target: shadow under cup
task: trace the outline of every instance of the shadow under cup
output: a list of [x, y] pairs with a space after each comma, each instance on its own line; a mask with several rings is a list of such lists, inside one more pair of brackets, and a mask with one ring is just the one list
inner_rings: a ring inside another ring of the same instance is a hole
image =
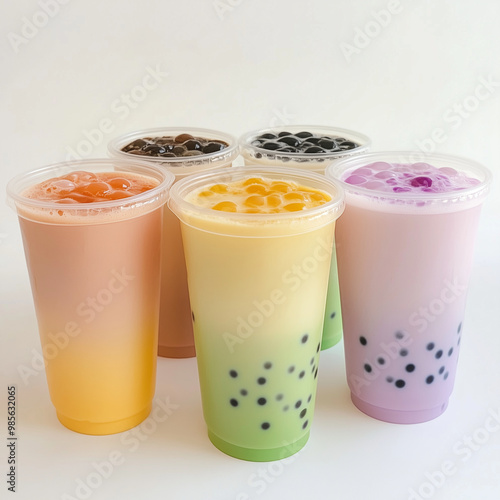
[[327, 169], [327, 177], [338, 180], [344, 179], [355, 169], [373, 164], [410, 164], [423, 162], [452, 173], [453, 169], [475, 179], [475, 185], [458, 190], [439, 193], [427, 192], [390, 192], [371, 190], [341, 181], [346, 193], [346, 209], [336, 228], [337, 258], [343, 319], [347, 377], [353, 403], [368, 416], [394, 423], [416, 423], [431, 420], [445, 411], [453, 388], [462, 333], [467, 289], [471, 272], [474, 242], [482, 204], [489, 189], [491, 175], [486, 168], [470, 160], [440, 154], [426, 155], [419, 152], [382, 152], [363, 155], [334, 164]]
[[[7, 187], [9, 200], [18, 214], [37, 318], [50, 396], [60, 422], [71, 430], [87, 434], [111, 434], [126, 430], [140, 423], [150, 413], [155, 387], [162, 215], [174, 175], [139, 161], [96, 159], [55, 164], [14, 178]], [[92, 203], [65, 204], [28, 198], [22, 195], [27, 189], [46, 180], [76, 172], [117, 172], [117, 177], [137, 176], [153, 179], [157, 185], [151, 189], [128, 198]]]
[[[195, 176], [174, 184], [169, 206], [180, 219], [186, 259], [203, 409], [210, 439], [217, 448], [230, 456], [253, 461], [278, 460], [297, 452], [307, 441], [313, 417], [323, 321], [335, 221], [343, 211], [343, 194], [338, 185], [316, 174], [274, 167], [239, 167]], [[217, 184], [217, 190], [235, 181], [245, 182], [256, 177], [272, 181], [291, 181], [303, 186], [328, 192], [332, 199], [322, 205], [298, 212], [262, 213], [233, 213], [204, 208], [191, 201], [189, 194], [196, 190]]]

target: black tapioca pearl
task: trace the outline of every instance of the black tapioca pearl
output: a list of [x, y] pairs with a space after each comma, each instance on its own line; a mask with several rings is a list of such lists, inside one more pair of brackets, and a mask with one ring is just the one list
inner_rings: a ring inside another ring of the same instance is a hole
[[386, 380], [388, 383], [392, 383], [394, 380], [394, 378], [392, 376], [388, 376], [387, 378], [386, 376]]
[[284, 413], [285, 412], [289, 410], [289, 405], [285, 405], [283, 408]]
[[399, 388], [403, 388], [406, 384], [405, 380], [399, 379], [395, 381], [395, 386]]
[[446, 372], [443, 377], [445, 381], [448, 377], [449, 375], [449, 372]]
[[209, 143], [203, 146], [203, 153], [206, 154], [217, 152], [218, 152], [225, 148], [225, 147], [222, 143], [216, 142], [209, 142]]
[[435, 346], [436, 345], [432, 342], [431, 342], [427, 344], [426, 349], [429, 351], [433, 350]]
[[271, 139], [275, 139], [277, 136], [275, 134], [269, 133], [265, 133], [258, 136], [258, 139], [264, 139], [268, 140]]
[[316, 351], [318, 353], [320, 350], [321, 346], [321, 342], [319, 343], [318, 343]]
[[293, 373], [295, 371], [295, 367], [296, 366], [292, 365], [288, 368], [288, 373]]
[[312, 137], [313, 135], [313, 134], [307, 131], [301, 131], [301, 132], [294, 134], [298, 137], [303, 139], [305, 138]]
[[254, 157], [258, 159], [262, 158], [263, 155], [259, 152], [256, 152], [254, 156], [256, 156]]
[[311, 146], [307, 148], [303, 151], [303, 152], [307, 154], [314, 154], [325, 153], [325, 150], [322, 148], [318, 146]]
[[301, 407], [302, 403], [301, 399], [300, 401], [299, 399], [295, 404], [295, 408], [297, 409]]
[[408, 373], [412, 373], [415, 369], [415, 365], [411, 363], [407, 365], [406, 365], [405, 369]]
[[311, 393], [308, 397], [307, 402], [309, 403], [310, 402], [312, 398], [312, 394]]
[[352, 141], [344, 141], [339, 144], [340, 149], [347, 150], [353, 149], [359, 146], [358, 145], [358, 144]]
[[286, 131], [283, 131], [278, 133], [278, 137], [283, 137], [291, 135], [294, 135], [290, 132]]
[[289, 136], [283, 136], [279, 138], [279, 142], [286, 144], [295, 148], [297, 148], [301, 142], [300, 139], [295, 136], [291, 135], [287, 135]]
[[183, 133], [178, 135], [174, 138], [174, 142], [177, 143], [183, 143], [189, 140], [193, 140], [194, 138], [191, 134], [185, 133]]
[[145, 152], [153, 155], [157, 155], [166, 152], [166, 149], [161, 146], [159, 146], [154, 144], [150, 144], [145, 146], [141, 149]]
[[311, 373], [315, 373], [314, 372], [316, 368], [316, 366], [314, 363], [311, 370]]
[[279, 393], [281, 394], [277, 394], [276, 397], [276, 401], [281, 401], [283, 398], [284, 397], [283, 394]]
[[443, 374], [444, 370], [445, 370], [445, 366], [441, 366], [438, 372], [440, 375]]
[[277, 152], [290, 153], [297, 153], [298, 151], [297, 149], [290, 146], [284, 146], [286, 147], [282, 147], [276, 150]]
[[263, 397], [259, 397], [261, 398], [258, 398], [257, 403], [262, 406], [266, 404], [267, 402], [266, 398]]
[[237, 371], [233, 369], [229, 371], [229, 375], [233, 378], [236, 378], [238, 375]]
[[300, 418], [304, 418], [305, 414], [306, 416], [307, 410], [305, 407], [304, 409], [302, 409], [299, 415]]
[[231, 397], [230, 402], [231, 406], [236, 407], [237, 407], [239, 403], [238, 402], [236, 399], [232, 398]]
[[403, 332], [401, 331], [397, 331], [395, 334], [396, 339], [402, 340], [405, 336]]
[[317, 368], [314, 374], [314, 379], [316, 379], [318, 374], [318, 368]]
[[459, 324], [457, 329], [457, 333], [460, 334], [462, 329], [462, 322], [459, 323], [461, 324]]
[[440, 359], [442, 357], [443, 353], [443, 351], [442, 350], [438, 350], [435, 354], [435, 358], [438, 359]]
[[261, 424], [261, 428], [264, 430], [266, 430], [270, 428], [270, 423], [266, 422], [264, 422]]
[[385, 363], [385, 359], [382, 357], [378, 357], [377, 359], [377, 363], [381, 365], [384, 365]]
[[162, 157], [169, 158], [177, 157], [176, 156], [174, 153], [170, 152], [167, 152], [159, 155]]
[[331, 319], [334, 319], [336, 315], [336, 312], [335, 311], [331, 313], [330, 316]]
[[366, 346], [367, 344], [367, 340], [364, 336], [360, 336], [359, 339], [359, 340], [361, 344], [361, 345]]
[[257, 383], [260, 385], [264, 385], [266, 382], [266, 378], [264, 377], [260, 377], [257, 379]]
[[304, 377], [305, 373], [305, 372], [303, 369], [299, 374], [299, 379], [302, 379]]
[[327, 150], [329, 150], [333, 149], [337, 147], [337, 144], [331, 139], [320, 139], [317, 145]]
[[457, 346], [459, 346], [460, 345], [461, 337], [459, 337], [457, 342]]
[[241, 389], [240, 392], [241, 395], [244, 396], [248, 395], [248, 391], [245, 389]]
[[426, 383], [429, 384], [430, 384], [434, 381], [434, 377], [433, 375], [429, 375], [426, 379]]
[[315, 358], [313, 356], [310, 361], [310, 365], [313, 365], [314, 361]]
[[307, 427], [309, 422], [308, 421], [307, 419], [302, 426], [303, 430], [304, 429]]
[[276, 150], [280, 148], [281, 146], [279, 143], [271, 141], [266, 141], [268, 142], [263, 143], [262, 148], [268, 150]]
[[372, 372], [372, 368], [370, 364], [366, 363], [364, 365], [364, 369], [367, 373], [371, 373]]
[[269, 369], [272, 368], [272, 363], [270, 362], [265, 362], [264, 365], [263, 365], [265, 369]]
[[448, 358], [449, 356], [450, 358], [453, 353], [453, 349], [454, 351], [453, 347], [451, 347], [448, 352]]
[[180, 145], [176, 145], [172, 150], [172, 153], [176, 155], [177, 156], [181, 156], [186, 152], [186, 148]]
[[401, 349], [400, 351], [400, 355], [403, 357], [407, 356], [408, 354], [408, 350], [406, 349]]
[[302, 142], [301, 147], [305, 145], [308, 146], [314, 145], [318, 145], [321, 139], [322, 138], [312, 136], [307, 138], [306, 139], [306, 140]]
[[301, 339], [301, 343], [305, 344], [308, 340], [309, 337], [308, 334], [304, 334]]

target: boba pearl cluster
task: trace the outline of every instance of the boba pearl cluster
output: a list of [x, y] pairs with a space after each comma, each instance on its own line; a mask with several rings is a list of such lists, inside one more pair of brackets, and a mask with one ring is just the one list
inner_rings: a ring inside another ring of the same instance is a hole
[[307, 131], [303, 131], [296, 133], [292, 133], [287, 131], [275, 132], [277, 133], [267, 132], [256, 136], [251, 142], [252, 146], [270, 151], [275, 151], [283, 153], [302, 153], [314, 155], [321, 154], [330, 154], [353, 149], [360, 146], [358, 143], [339, 136], [316, 134]]
[[[374, 359], [370, 360], [366, 358], [363, 364], [363, 371], [370, 375], [376, 369], [387, 369], [388, 371], [385, 381], [396, 389], [403, 389], [410, 386], [431, 386], [447, 380], [451, 371], [453, 372], [458, 359], [458, 351], [461, 339], [462, 322], [460, 323], [453, 334], [446, 343], [439, 339], [410, 347], [403, 347], [410, 335], [404, 331], [395, 331], [394, 338], [402, 344], [397, 356], [403, 361], [403, 370], [397, 374], [390, 365], [390, 360], [385, 355], [379, 355]], [[368, 336], [359, 336], [359, 342], [362, 347], [368, 347], [370, 340]], [[424, 351], [423, 358], [418, 352], [416, 357], [424, 361], [422, 367], [413, 359], [413, 355], [416, 350]]]
[[187, 199], [196, 205], [220, 211], [244, 213], [256, 213], [265, 214], [274, 213], [295, 212], [319, 206], [331, 200], [331, 196], [325, 192], [297, 184], [292, 181], [274, 180], [258, 177], [251, 177], [246, 179], [227, 183], [220, 183], [205, 187], [193, 192]]
[[[298, 348], [298, 358], [303, 361], [304, 357], [303, 349], [313, 351], [304, 359], [309, 359], [308, 363], [291, 360], [288, 364], [278, 363], [271, 360], [266, 360], [256, 366], [253, 374], [249, 374], [235, 366], [229, 369], [227, 373], [232, 389], [232, 393], [226, 403], [236, 410], [244, 411], [253, 406], [254, 414], [261, 415], [254, 425], [264, 431], [269, 431], [280, 425], [281, 419], [278, 415], [283, 414], [296, 421], [296, 425], [306, 430], [310, 423], [311, 405], [314, 383], [317, 378], [320, 348], [320, 343], [313, 347], [310, 340], [310, 336], [306, 333], [295, 341]], [[283, 381], [283, 375], [286, 381], [284, 388], [272, 379], [277, 378]], [[279, 421], [274, 420], [279, 417]]]
[[228, 147], [227, 143], [223, 141], [199, 137], [195, 137], [188, 133], [184, 133], [176, 136], [145, 137], [137, 139], [122, 148], [122, 151], [129, 154], [151, 157], [161, 157], [170, 158], [192, 156], [196, 156], [218, 152]]
[[478, 185], [480, 181], [450, 167], [435, 167], [429, 164], [421, 162], [415, 163], [391, 163], [378, 161], [345, 173], [342, 180], [349, 184], [376, 191], [398, 193], [441, 193], [461, 190]]

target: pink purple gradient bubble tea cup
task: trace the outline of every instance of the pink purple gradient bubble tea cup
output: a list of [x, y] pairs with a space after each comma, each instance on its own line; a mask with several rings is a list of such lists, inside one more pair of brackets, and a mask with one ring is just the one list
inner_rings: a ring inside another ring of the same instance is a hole
[[341, 181], [346, 193], [346, 210], [337, 223], [336, 236], [339, 280], [343, 318], [347, 377], [353, 403], [364, 413], [380, 420], [397, 423], [415, 423], [431, 420], [445, 411], [453, 388], [464, 321], [466, 295], [471, 271], [474, 241], [482, 204], [489, 189], [491, 174], [487, 169], [473, 161], [445, 155], [404, 152], [381, 152], [362, 155], [333, 164], [327, 170], [327, 177]]

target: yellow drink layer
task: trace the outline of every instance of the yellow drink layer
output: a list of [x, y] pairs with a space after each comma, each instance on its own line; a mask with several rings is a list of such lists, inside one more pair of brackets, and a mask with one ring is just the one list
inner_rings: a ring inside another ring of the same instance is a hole
[[186, 197], [186, 201], [201, 207], [225, 212], [263, 214], [296, 212], [320, 206], [332, 199], [330, 195], [323, 191], [300, 185], [292, 181], [275, 180], [258, 177], [252, 177], [244, 180], [240, 180], [229, 183], [220, 183], [202, 187], [192, 192]]

